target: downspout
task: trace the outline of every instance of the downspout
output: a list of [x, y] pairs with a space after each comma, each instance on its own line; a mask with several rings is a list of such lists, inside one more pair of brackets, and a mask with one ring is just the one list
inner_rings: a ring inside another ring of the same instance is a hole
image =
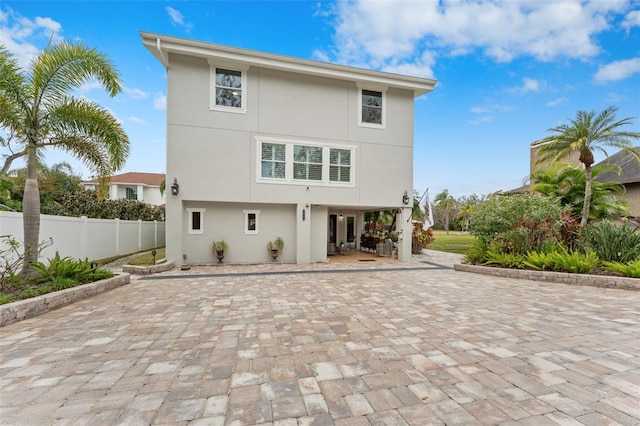
[[168, 67], [168, 64], [162, 50], [161, 41], [159, 37], [156, 40], [156, 48], [161, 58], [161, 61], [165, 68]]

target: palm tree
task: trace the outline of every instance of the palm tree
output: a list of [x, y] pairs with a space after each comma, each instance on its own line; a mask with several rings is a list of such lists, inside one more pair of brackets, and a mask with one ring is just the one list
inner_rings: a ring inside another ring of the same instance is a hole
[[37, 179], [37, 164], [43, 160], [44, 148], [49, 147], [63, 149], [82, 161], [99, 177], [101, 194], [106, 195], [110, 176], [122, 167], [129, 154], [129, 140], [122, 127], [110, 112], [90, 100], [73, 96], [73, 92], [91, 79], [96, 79], [112, 98], [122, 90], [118, 73], [106, 56], [82, 44], [59, 42], [48, 46], [33, 59], [27, 73], [23, 72], [4, 45], [0, 45], [0, 125], [7, 130], [22, 148], [15, 152], [23, 152], [26, 159], [26, 179], [23, 204], [24, 242], [24, 261], [22, 274], [30, 273], [30, 263], [37, 261], [40, 220], [40, 203]]
[[456, 204], [456, 201], [453, 196], [448, 193], [448, 189], [444, 189], [444, 190], [437, 194], [434, 199], [434, 203], [443, 213], [444, 223], [444, 227], [448, 235], [449, 233], [449, 223], [454, 209]]
[[561, 124], [548, 130], [552, 135], [542, 140], [538, 153], [539, 157], [535, 163], [539, 164], [546, 161], [551, 161], [551, 164], [560, 162], [572, 152], [580, 152], [579, 161], [584, 165], [585, 175], [585, 182], [584, 199], [581, 217], [581, 226], [586, 225], [589, 216], [592, 191], [592, 166], [595, 161], [593, 153], [597, 151], [609, 156], [603, 147], [611, 147], [627, 151], [640, 162], [640, 156], [633, 148], [632, 139], [640, 139], [640, 133], [623, 131], [619, 130], [622, 126], [632, 124], [632, 118], [625, 118], [616, 122], [617, 107], [610, 106], [598, 114], [594, 112], [578, 111], [575, 119], [570, 119], [570, 124]]
[[[578, 217], [581, 213], [584, 200], [586, 180], [585, 172], [582, 168], [566, 163], [558, 163], [548, 168], [538, 170], [532, 173], [531, 178], [532, 184], [531, 191], [554, 197], [560, 200], [561, 204], [570, 208], [572, 213]], [[602, 183], [597, 181], [593, 181], [590, 205], [589, 219], [604, 219], [609, 218], [613, 215], [623, 215], [628, 213], [628, 206], [625, 201], [617, 199], [611, 194], [615, 193], [620, 194], [624, 193], [624, 186], [613, 182]], [[601, 173], [612, 171], [620, 175], [622, 171], [619, 166], [606, 163], [592, 167], [592, 177], [596, 178]]]

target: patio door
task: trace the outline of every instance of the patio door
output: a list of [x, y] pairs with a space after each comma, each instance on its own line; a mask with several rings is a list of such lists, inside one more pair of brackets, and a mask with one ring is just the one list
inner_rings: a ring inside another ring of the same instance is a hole
[[337, 215], [335, 214], [329, 214], [328, 235], [328, 243], [335, 244], [336, 244], [336, 241], [338, 232]]

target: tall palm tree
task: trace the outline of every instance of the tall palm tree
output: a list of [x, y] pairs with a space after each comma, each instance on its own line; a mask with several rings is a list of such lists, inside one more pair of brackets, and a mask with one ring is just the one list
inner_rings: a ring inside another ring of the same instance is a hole
[[106, 56], [82, 44], [59, 42], [48, 46], [33, 59], [27, 72], [21, 70], [4, 45], [0, 45], [0, 125], [8, 131], [24, 149], [16, 151], [25, 153], [27, 171], [23, 203], [24, 243], [24, 259], [23, 274], [30, 273], [30, 263], [37, 261], [37, 252], [40, 223], [40, 203], [37, 179], [37, 164], [43, 160], [44, 148], [51, 147], [65, 150], [86, 164], [100, 180], [102, 194], [106, 195], [109, 177], [123, 166], [129, 154], [129, 140], [121, 126], [111, 113], [94, 102], [73, 96], [73, 91], [95, 78], [112, 98], [121, 91], [120, 78], [114, 66]]
[[[531, 175], [531, 191], [536, 192], [559, 199], [562, 205], [567, 206], [576, 217], [580, 216], [584, 202], [586, 180], [585, 171], [581, 167], [566, 163], [558, 163], [547, 168], [534, 171]], [[604, 219], [609, 218], [613, 215], [623, 215], [628, 213], [628, 206], [626, 202], [615, 198], [612, 193], [622, 194], [625, 190], [623, 185], [612, 182], [603, 182], [593, 181], [590, 205], [589, 219]], [[622, 172], [620, 166], [604, 163], [592, 167], [592, 177], [596, 178], [601, 173], [612, 171], [620, 175]]]
[[448, 193], [448, 189], [444, 189], [444, 190], [437, 194], [434, 199], [434, 205], [438, 207], [442, 211], [444, 220], [444, 227], [447, 234], [449, 234], [449, 224], [454, 209], [456, 205], [456, 201], [453, 196]]
[[579, 160], [584, 166], [585, 172], [585, 182], [584, 199], [581, 218], [581, 226], [586, 225], [589, 216], [592, 191], [592, 166], [594, 162], [594, 150], [608, 156], [605, 147], [617, 148], [628, 152], [640, 162], [640, 155], [634, 150], [631, 140], [640, 138], [640, 133], [618, 130], [623, 126], [632, 124], [632, 118], [627, 118], [617, 121], [616, 117], [617, 107], [610, 106], [598, 114], [594, 112], [578, 111], [575, 119], [570, 119], [568, 124], [562, 124], [547, 130], [554, 134], [542, 140], [538, 153], [537, 164], [548, 161], [552, 164], [561, 161], [574, 151], [580, 153]]

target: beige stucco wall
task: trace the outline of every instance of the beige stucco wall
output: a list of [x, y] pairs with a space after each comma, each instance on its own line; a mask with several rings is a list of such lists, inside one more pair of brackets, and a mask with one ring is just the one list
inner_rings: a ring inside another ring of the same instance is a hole
[[[230, 248], [228, 261], [239, 261], [239, 252], [245, 261], [256, 261], [266, 256], [266, 240], [281, 236], [289, 243], [282, 260], [326, 260], [326, 218], [329, 208], [353, 207], [358, 209], [402, 207], [402, 193], [413, 191], [413, 95], [412, 91], [389, 88], [386, 93], [386, 130], [358, 127], [358, 88], [357, 83], [322, 77], [308, 76], [252, 67], [247, 71], [247, 85], [243, 94], [247, 107], [247, 113], [222, 112], [209, 109], [210, 65], [205, 59], [169, 54], [167, 106], [167, 183], [177, 178], [180, 185], [180, 195], [167, 197], [167, 256], [180, 262], [183, 253], [188, 255], [188, 263], [205, 261], [211, 241], [223, 237], [216, 227], [207, 227], [204, 235], [196, 238], [185, 234], [187, 218], [183, 208], [198, 205], [207, 206], [205, 220], [223, 230], [231, 229], [243, 217], [228, 210], [231, 204], [235, 210], [260, 209], [268, 218], [283, 214], [278, 223], [262, 222], [260, 238], [246, 238], [234, 232], [225, 238], [231, 247], [242, 248], [236, 252]], [[353, 165], [356, 185], [337, 187], [310, 183], [274, 184], [257, 182], [257, 137], [283, 138], [312, 143], [355, 146]], [[305, 224], [301, 222], [301, 210], [309, 203]], [[302, 252], [293, 249], [296, 243]]]
[[630, 184], [625, 184], [625, 192], [621, 198], [625, 200], [628, 204], [630, 212], [630, 216], [636, 217], [640, 217], [640, 183], [634, 183]]

